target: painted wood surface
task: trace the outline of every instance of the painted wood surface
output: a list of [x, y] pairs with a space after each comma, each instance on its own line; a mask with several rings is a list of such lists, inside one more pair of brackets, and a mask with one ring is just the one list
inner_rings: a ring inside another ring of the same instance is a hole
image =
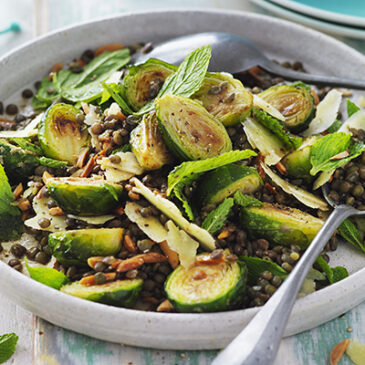
[[[14, 332], [19, 335], [19, 342], [14, 356], [6, 364], [62, 365], [97, 364], [149, 365], [153, 364], [164, 365], [176, 364], [203, 365], [210, 364], [217, 351], [163, 351], [133, 347], [96, 340], [55, 326], [34, 316], [30, 313], [15, 305], [0, 295], [0, 334]], [[5, 27], [12, 21], [18, 21], [24, 30], [20, 35], [11, 34], [0, 36], [0, 53], [2, 54], [10, 49], [46, 32], [67, 25], [95, 18], [132, 10], [143, 10], [173, 7], [214, 7], [263, 12], [244, 0], [199, 0], [171, 1], [157, 0], [110, 0], [106, 1], [96, 0], [14, 0], [10, 1], [2, 0], [0, 15], [0, 28]], [[276, 360], [275, 365], [307, 365], [328, 364], [329, 353], [334, 345], [346, 338], [358, 338], [360, 342], [365, 343], [365, 302], [355, 309], [336, 319], [313, 330], [283, 340]], [[345, 41], [354, 47], [365, 52], [365, 42]], [[345, 365], [351, 364], [350, 360], [344, 356], [340, 364]]]

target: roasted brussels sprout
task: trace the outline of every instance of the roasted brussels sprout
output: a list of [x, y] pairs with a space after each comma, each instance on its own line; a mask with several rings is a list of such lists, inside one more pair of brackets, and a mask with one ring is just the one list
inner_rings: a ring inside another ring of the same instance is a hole
[[87, 266], [87, 258], [94, 256], [105, 256], [114, 255], [118, 253], [121, 247], [124, 229], [120, 228], [99, 228], [95, 229], [91, 229], [71, 230], [53, 233], [48, 236], [48, 245], [53, 255], [62, 265], [69, 266]]
[[7, 176], [12, 183], [17, 183], [26, 180], [29, 176], [33, 174], [34, 170], [39, 164], [39, 160], [37, 156], [33, 153], [26, 151], [20, 147], [14, 145], [10, 143], [5, 139], [0, 139], [0, 158], [7, 175]]
[[218, 168], [204, 175], [202, 182], [200, 183], [196, 192], [197, 199], [200, 201], [202, 206], [209, 204], [217, 204], [221, 202], [226, 198], [232, 195], [237, 191], [240, 191], [245, 194], [255, 193], [263, 183], [263, 182], [256, 169], [245, 166], [241, 166], [236, 164], [230, 164]]
[[142, 287], [143, 281], [142, 279], [135, 279], [131, 280], [119, 280], [99, 285], [93, 285], [87, 286], [80, 283], [79, 281], [68, 284], [61, 287], [60, 291], [80, 298], [96, 302], [122, 307], [131, 307], [137, 298]]
[[154, 112], [144, 115], [142, 120], [138, 126], [131, 132], [130, 141], [133, 152], [137, 159], [139, 164], [146, 170], [153, 170], [158, 169], [172, 161], [172, 154], [168, 149], [164, 141]]
[[253, 238], [265, 238], [270, 242], [276, 244], [289, 246], [293, 244], [299, 246], [303, 249], [307, 247], [319, 231], [323, 224], [322, 220], [300, 210], [293, 208], [277, 206], [265, 202], [263, 207], [250, 207], [241, 209], [241, 223], [243, 228], [246, 229]]
[[85, 216], [96, 216], [109, 213], [118, 206], [118, 202], [122, 195], [123, 187], [120, 185], [108, 182], [103, 179], [95, 178], [83, 178], [60, 177], [56, 178], [51, 178], [47, 180], [47, 186], [51, 197], [57, 204], [66, 213]]
[[232, 146], [229, 136], [222, 123], [213, 116], [199, 103], [188, 98], [179, 96], [168, 95], [156, 100], [156, 114], [165, 141], [172, 152], [178, 157], [184, 160], [196, 160], [209, 158], [231, 150]]
[[[245, 289], [247, 273], [246, 267], [244, 263], [240, 261], [230, 262], [224, 258], [216, 263], [204, 264], [196, 264], [187, 270], [180, 265], [172, 272], [165, 283], [165, 290], [170, 301], [179, 312], [211, 312], [222, 311], [235, 308], [242, 300]], [[205, 256], [209, 257], [210, 254], [202, 254], [197, 256], [198, 261]]]
[[156, 59], [149, 59], [143, 64], [135, 66], [130, 66], [128, 74], [124, 78], [123, 84], [125, 88], [125, 96], [128, 103], [136, 112], [141, 108], [150, 100], [156, 97], [163, 83], [168, 76], [177, 70], [177, 66], [172, 65]]
[[315, 144], [318, 139], [317, 137], [311, 137], [308, 141], [304, 142], [302, 146], [297, 150], [290, 153], [283, 158], [282, 162], [286, 169], [288, 176], [297, 179], [302, 179], [307, 182], [313, 181], [314, 177], [310, 173], [311, 168], [312, 170], [312, 165], [310, 161], [311, 151], [311, 147]]
[[310, 87], [300, 82], [289, 85], [283, 85], [273, 86], [259, 94], [259, 96], [279, 111], [286, 118], [284, 123], [286, 128], [293, 133], [298, 133], [306, 129], [309, 123], [313, 117], [315, 112], [315, 102], [311, 92]]
[[192, 97], [200, 101], [207, 110], [226, 126], [232, 126], [237, 124], [245, 119], [251, 111], [253, 99], [252, 94], [245, 89], [240, 81], [232, 77], [231, 75], [222, 73], [208, 73], [205, 78], [201, 88]]
[[83, 129], [83, 127], [77, 120], [77, 116], [80, 112], [78, 109], [71, 105], [60, 103], [52, 106], [46, 111], [41, 121], [38, 134], [41, 147], [45, 155], [48, 157], [69, 162], [71, 164], [75, 163], [82, 149], [89, 144], [89, 135], [87, 129]]

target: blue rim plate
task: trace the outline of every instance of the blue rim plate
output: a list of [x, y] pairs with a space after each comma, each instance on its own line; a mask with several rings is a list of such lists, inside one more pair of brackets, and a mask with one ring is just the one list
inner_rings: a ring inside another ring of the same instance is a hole
[[314, 17], [323, 19], [328, 21], [360, 27], [365, 27], [365, 4], [364, 0], [319, 0], [271, 0], [271, 1], [289, 9]]
[[327, 33], [348, 37], [360, 39], [365, 39], [365, 27], [364, 29], [342, 25], [328, 22], [301, 14], [288, 9], [273, 3], [274, 2], [263, 0], [249, 0], [260, 7], [265, 9], [272, 13], [280, 16], [287, 19], [300, 23]]

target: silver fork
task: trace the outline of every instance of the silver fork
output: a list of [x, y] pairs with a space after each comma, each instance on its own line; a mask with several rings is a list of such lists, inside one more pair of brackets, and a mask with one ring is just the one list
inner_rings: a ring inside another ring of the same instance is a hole
[[350, 206], [342, 204], [337, 206], [328, 196], [328, 184], [321, 189], [328, 203], [335, 208], [326, 221], [301, 258], [289, 276], [259, 312], [236, 338], [223, 350], [218, 355], [211, 365], [271, 365], [275, 359], [289, 316], [299, 291], [308, 272], [326, 244], [341, 223], [347, 218], [351, 216], [365, 216], [365, 211], [360, 211]]

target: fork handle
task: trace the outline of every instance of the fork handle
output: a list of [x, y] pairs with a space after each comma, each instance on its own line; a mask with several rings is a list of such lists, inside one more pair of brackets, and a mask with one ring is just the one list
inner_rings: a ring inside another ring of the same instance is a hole
[[326, 76], [318, 75], [295, 71], [288, 69], [283, 67], [278, 64], [271, 62], [265, 63], [260, 64], [259, 66], [271, 74], [282, 77], [289, 80], [299, 80], [321, 86], [329, 86], [349, 88], [356, 89], [365, 89], [365, 80], [361, 80], [346, 78], [331, 76]]
[[357, 212], [355, 209], [341, 205], [333, 211], [299, 261], [289, 276], [271, 298], [238, 336], [223, 350], [218, 355], [211, 365], [269, 365], [273, 363], [289, 316], [299, 291], [306, 276], [310, 268], [316, 259], [320, 254], [323, 248], [337, 228], [346, 218]]

